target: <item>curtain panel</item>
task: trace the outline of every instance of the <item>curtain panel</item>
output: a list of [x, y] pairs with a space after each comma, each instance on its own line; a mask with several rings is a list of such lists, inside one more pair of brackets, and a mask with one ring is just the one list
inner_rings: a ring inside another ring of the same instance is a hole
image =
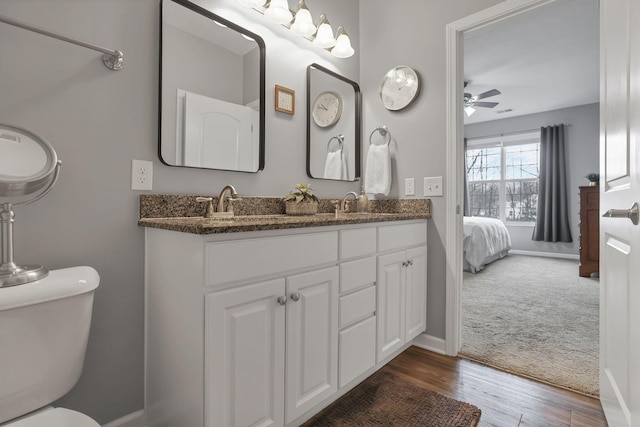
[[536, 223], [533, 232], [532, 240], [550, 242], [572, 242], [570, 229], [565, 160], [565, 125], [560, 125], [541, 127], [540, 152], [540, 165], [539, 188]]

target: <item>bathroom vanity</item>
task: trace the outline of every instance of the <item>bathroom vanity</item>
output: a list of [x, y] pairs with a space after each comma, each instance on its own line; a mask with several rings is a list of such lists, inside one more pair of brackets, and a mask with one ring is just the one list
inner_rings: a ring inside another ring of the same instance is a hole
[[306, 226], [279, 228], [296, 219], [277, 215], [236, 220], [252, 224], [254, 231], [222, 232], [209, 222], [210, 227], [179, 227], [181, 220], [151, 219], [140, 223], [146, 227], [146, 414], [148, 426], [170, 425], [201, 426], [254, 425], [269, 426], [298, 425], [341, 396], [411, 344], [411, 340], [426, 329], [426, 256], [427, 216], [423, 215], [388, 215], [346, 216], [340, 219], [324, 213]]

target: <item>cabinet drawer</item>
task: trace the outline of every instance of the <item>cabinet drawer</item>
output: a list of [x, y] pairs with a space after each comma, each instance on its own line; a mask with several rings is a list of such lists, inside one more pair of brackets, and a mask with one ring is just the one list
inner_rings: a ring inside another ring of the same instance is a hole
[[370, 257], [364, 259], [342, 263], [340, 266], [340, 292], [345, 293], [356, 289], [365, 287], [370, 285], [376, 281], [376, 257]]
[[426, 222], [422, 222], [418, 223], [384, 226], [380, 226], [378, 230], [378, 251], [382, 252], [411, 246], [424, 245], [426, 242], [427, 235]]
[[376, 308], [376, 297], [375, 286], [370, 286], [370, 287], [339, 298], [339, 328], [342, 328], [356, 321], [374, 313]]
[[370, 368], [375, 365], [376, 341], [376, 317], [371, 317], [344, 330], [339, 333], [339, 388], [343, 387]]
[[340, 258], [345, 259], [364, 256], [374, 254], [376, 250], [376, 228], [365, 228], [340, 231]]
[[336, 262], [338, 257], [338, 233], [334, 232], [327, 232], [251, 239], [220, 242], [206, 242], [205, 247], [205, 284], [209, 287], [214, 287], [225, 283], [239, 281], [298, 270], [328, 263]]

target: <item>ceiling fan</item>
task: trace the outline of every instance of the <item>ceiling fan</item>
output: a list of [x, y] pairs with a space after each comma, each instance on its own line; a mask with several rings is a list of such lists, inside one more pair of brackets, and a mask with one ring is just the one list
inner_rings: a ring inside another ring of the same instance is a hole
[[[498, 102], [477, 102], [480, 100], [486, 98], [495, 96], [501, 94], [500, 90], [495, 89], [491, 89], [478, 95], [473, 95], [470, 93], [465, 92], [464, 95], [463, 105], [466, 116], [471, 116], [476, 110], [472, 107], [493, 108], [498, 105]], [[469, 82], [464, 82], [465, 89], [468, 83]]]

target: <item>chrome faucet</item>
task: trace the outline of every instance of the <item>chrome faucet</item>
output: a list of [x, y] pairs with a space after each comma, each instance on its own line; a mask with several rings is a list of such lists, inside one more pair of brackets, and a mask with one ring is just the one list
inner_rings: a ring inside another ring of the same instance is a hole
[[353, 195], [355, 201], [356, 199], [357, 201], [358, 195], [356, 192], [352, 191], [350, 191], [345, 194], [340, 203], [340, 211], [344, 212], [345, 210], [346, 212], [347, 204], [347, 199], [349, 195]]
[[[224, 206], [225, 194], [228, 190], [230, 194], [229, 202], [242, 200], [238, 196], [237, 192], [233, 185], [226, 185], [221, 191], [218, 197], [218, 201], [217, 212], [220, 213], [224, 212]], [[229, 212], [233, 212], [231, 203], [228, 208]]]

